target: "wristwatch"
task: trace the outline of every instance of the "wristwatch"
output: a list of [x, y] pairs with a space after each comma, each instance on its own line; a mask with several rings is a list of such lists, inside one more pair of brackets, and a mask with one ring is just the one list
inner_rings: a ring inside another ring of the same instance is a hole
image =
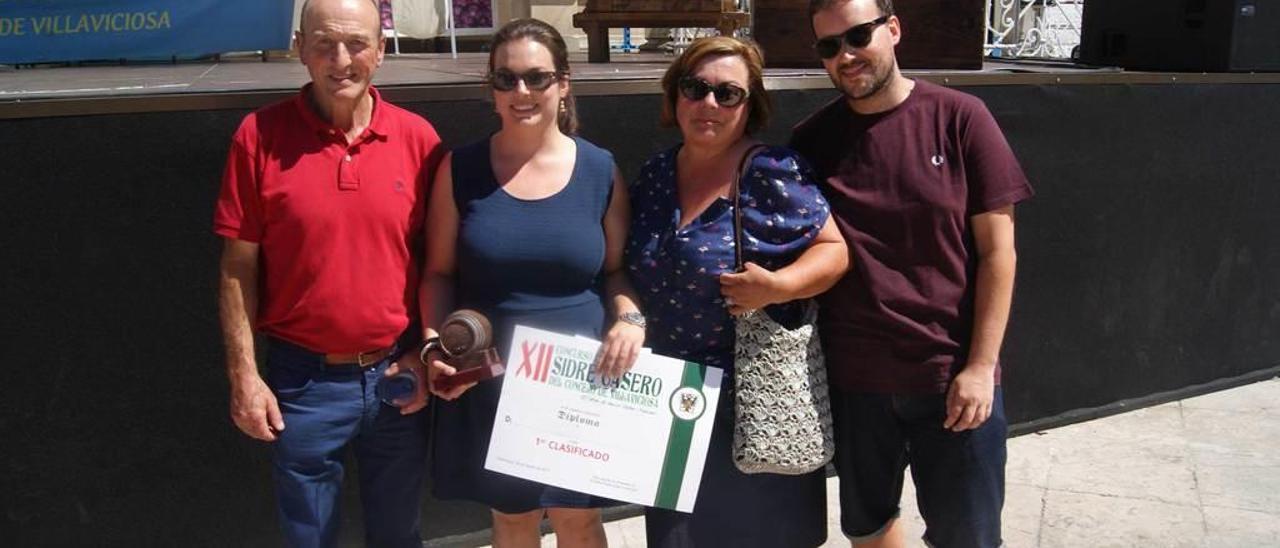
[[640, 312], [634, 311], [630, 311], [628, 312], [624, 312], [618, 315], [618, 320], [641, 328], [646, 328], [646, 319]]

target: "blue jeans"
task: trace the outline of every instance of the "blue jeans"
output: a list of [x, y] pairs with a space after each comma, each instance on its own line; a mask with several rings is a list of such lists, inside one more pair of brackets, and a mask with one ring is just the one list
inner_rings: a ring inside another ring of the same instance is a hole
[[321, 355], [273, 338], [269, 347], [267, 383], [277, 398], [286, 426], [272, 446], [275, 486], [278, 499], [280, 521], [288, 547], [330, 547], [336, 545], [341, 501], [339, 495], [344, 474], [343, 457], [348, 444], [353, 447], [357, 459], [367, 546], [420, 548], [420, 504], [425, 462], [426, 446], [423, 412], [403, 417], [397, 408], [381, 403], [374, 390], [392, 359], [388, 358], [372, 366], [326, 365]]
[[835, 466], [839, 476], [842, 531], [853, 540], [861, 541], [881, 535], [889, 521], [898, 517], [905, 469], [909, 464], [917, 493], [918, 506], [926, 525], [924, 540], [935, 548], [993, 548], [1001, 545], [1001, 514], [1004, 497], [1007, 428], [1001, 388], [996, 386], [991, 417], [975, 430], [952, 432], [941, 428], [945, 417], [945, 394], [919, 396], [844, 392], [832, 388], [832, 403], [836, 445]]

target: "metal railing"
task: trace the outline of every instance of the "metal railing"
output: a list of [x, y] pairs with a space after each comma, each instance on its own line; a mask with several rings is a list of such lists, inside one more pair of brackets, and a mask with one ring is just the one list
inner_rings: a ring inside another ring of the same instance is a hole
[[1074, 50], [1080, 43], [1082, 17], [1084, 0], [987, 0], [985, 18], [988, 38], [984, 53], [993, 58], [1048, 59], [1071, 59]]

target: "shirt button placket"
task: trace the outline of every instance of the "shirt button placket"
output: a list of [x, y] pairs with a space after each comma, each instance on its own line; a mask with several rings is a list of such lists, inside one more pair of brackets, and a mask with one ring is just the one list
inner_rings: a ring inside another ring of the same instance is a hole
[[342, 190], [357, 190], [359, 187], [359, 179], [354, 160], [356, 151], [352, 148], [347, 150], [339, 163], [339, 188]]

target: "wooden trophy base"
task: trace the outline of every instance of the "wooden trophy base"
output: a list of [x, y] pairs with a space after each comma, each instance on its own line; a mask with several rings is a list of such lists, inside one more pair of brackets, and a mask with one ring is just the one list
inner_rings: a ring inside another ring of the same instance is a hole
[[485, 350], [482, 354], [474, 359], [480, 363], [474, 366], [460, 369], [453, 375], [443, 375], [437, 376], [432, 384], [434, 391], [447, 391], [461, 385], [488, 380], [504, 374], [505, 368], [497, 356], [496, 350], [491, 348]]

